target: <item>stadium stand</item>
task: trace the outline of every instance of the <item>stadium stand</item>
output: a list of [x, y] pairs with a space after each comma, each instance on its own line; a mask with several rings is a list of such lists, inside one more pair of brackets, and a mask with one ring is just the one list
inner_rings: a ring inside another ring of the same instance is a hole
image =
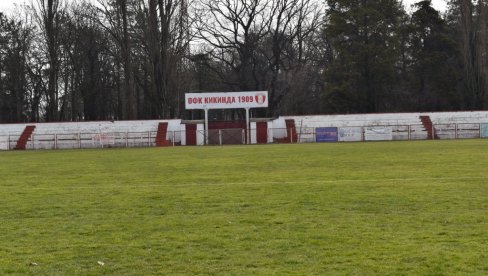
[[[270, 120], [259, 119], [261, 127], [259, 140], [256, 121], [251, 123], [250, 141], [254, 143], [275, 142], [284, 143], [315, 142], [315, 128], [334, 127], [350, 133], [363, 133], [359, 138], [339, 140], [340, 141], [354, 141], [363, 140], [365, 129], [369, 127], [368, 131], [374, 131], [382, 127], [389, 132], [388, 140], [443, 139], [470, 138], [480, 137], [485, 128], [488, 128], [488, 111], [468, 111], [466, 112], [442, 112], [363, 114], [333, 115], [283, 116]], [[36, 123], [10, 124], [0, 124], [0, 150], [19, 149], [53, 149], [76, 148], [111, 147], [132, 147], [182, 145], [203, 145], [204, 127], [200, 122], [175, 120], [112, 121], [86, 122]], [[193, 124], [191, 133], [187, 133], [187, 124]], [[248, 139], [240, 139], [244, 142]], [[267, 126], [268, 130], [262, 128]]]

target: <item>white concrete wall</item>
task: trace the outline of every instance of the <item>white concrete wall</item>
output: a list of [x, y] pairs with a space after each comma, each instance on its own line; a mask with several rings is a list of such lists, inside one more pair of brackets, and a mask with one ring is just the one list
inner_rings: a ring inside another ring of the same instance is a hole
[[467, 123], [488, 123], [488, 111], [465, 111], [461, 112], [436, 112], [414, 113], [391, 113], [369, 114], [328, 115], [298, 116], [283, 116], [274, 121], [274, 128], [285, 128], [285, 119], [294, 119], [297, 129], [311, 127], [309, 128], [322, 127], [338, 127], [361, 126], [389, 126], [412, 125], [421, 125], [420, 116], [429, 116], [434, 124]]
[[205, 128], [203, 123], [201, 124], [197, 124], [196, 142], [196, 144], [200, 146], [205, 145]]
[[8, 144], [7, 139], [8, 141], [8, 136], [0, 136], [0, 150], [8, 150]]
[[253, 144], [257, 144], [257, 126], [256, 122], [251, 122], [250, 125], [250, 143]]
[[38, 123], [16, 124], [0, 124], [0, 136], [11, 134], [21, 134], [27, 125], [35, 125], [36, 127], [33, 133], [40, 134], [51, 134], [74, 133], [99, 133], [128, 132], [138, 132], [157, 131], [158, 125], [161, 122], [168, 122], [168, 131], [180, 131], [181, 119], [176, 119], [174, 120], [156, 120], [134, 121], [116, 121], [112, 122], [108, 121], [92, 122], [71, 122], [49, 123]]
[[[424, 115], [430, 117], [436, 128], [436, 132], [444, 139], [453, 139], [453, 128], [458, 123], [458, 138], [471, 138], [479, 136], [479, 123], [488, 123], [488, 111], [467, 111], [465, 112], [442, 112], [408, 113], [362, 114], [333, 115], [293, 116], [283, 116], [273, 121], [268, 122], [268, 142], [272, 143], [274, 138], [283, 138], [287, 136], [285, 119], [294, 119], [297, 132], [302, 134], [300, 138], [304, 142], [313, 140], [313, 130], [317, 127], [353, 127], [376, 126], [392, 126], [393, 134], [393, 140], [401, 140], [408, 139], [408, 128], [410, 128], [410, 139], [427, 139], [427, 133], [423, 127], [419, 117]], [[171, 120], [118, 121], [45, 123], [0, 124], [0, 150], [5, 150], [9, 148], [7, 141], [9, 135], [11, 139], [10, 148], [14, 147], [16, 141], [27, 125], [36, 125], [32, 139], [27, 144], [27, 148], [82, 148], [94, 146], [94, 135], [102, 133], [112, 135], [115, 146], [153, 146], [159, 122], [168, 122], [168, 130], [166, 139], [185, 144], [184, 127], [179, 119]], [[197, 145], [204, 145], [204, 124], [197, 124]], [[251, 131], [251, 142], [256, 143], [256, 131]], [[251, 123], [251, 129], [256, 129], [256, 123]], [[54, 140], [56, 134], [56, 146]]]
[[185, 124], [181, 124], [180, 127], [180, 137], [181, 145], [186, 145], [186, 126]]
[[461, 112], [452, 112], [430, 113], [422, 113], [422, 115], [428, 115], [431, 119], [434, 124], [447, 124], [456, 123], [460, 124], [479, 123], [488, 123], [488, 111], [465, 111]]
[[0, 124], [0, 136], [16, 135], [20, 135], [24, 130], [27, 125], [36, 125], [34, 124]]
[[272, 143], [274, 142], [273, 131], [273, 122], [271, 121], [270, 120], [267, 124], [268, 131], [267, 134], [267, 141], [268, 143]]
[[[488, 111], [465, 111], [461, 112], [435, 112], [413, 113], [395, 113], [373, 114], [326, 115], [300, 116], [283, 116], [273, 121], [274, 135], [275, 138], [282, 138], [286, 137], [286, 132], [284, 131], [286, 119], [294, 119], [297, 132], [302, 132], [306, 134], [308, 128], [313, 129], [317, 127], [353, 127], [376, 126], [393, 126], [393, 140], [403, 140], [408, 139], [408, 129], [405, 127], [410, 125], [411, 133], [410, 139], [427, 139], [427, 132], [421, 123], [420, 116], [429, 116], [434, 125], [447, 125], [443, 128], [452, 128], [452, 125], [458, 124], [460, 128], [468, 129], [465, 134], [460, 134], [466, 138], [472, 138], [476, 137], [476, 131], [472, 125], [479, 126], [480, 123], [488, 123]], [[452, 138], [453, 134], [442, 135], [442, 138]]]
[[[26, 146], [29, 149], [52, 149], [85, 148], [109, 146], [122, 147], [154, 146], [159, 122], [168, 122], [167, 140], [174, 139], [178, 143], [181, 139], [181, 131], [180, 133], [181, 120], [177, 119], [175, 120], [157, 120], [135, 121], [124, 121], [76, 122], [44, 123], [0, 124], [0, 149], [7, 149], [8, 145], [5, 137], [11, 136], [11, 141], [16, 141], [27, 125], [35, 125], [36, 127], [30, 140]], [[94, 137], [101, 134], [106, 135], [109, 139], [101, 142]], [[16, 145], [11, 142], [10, 149]]]

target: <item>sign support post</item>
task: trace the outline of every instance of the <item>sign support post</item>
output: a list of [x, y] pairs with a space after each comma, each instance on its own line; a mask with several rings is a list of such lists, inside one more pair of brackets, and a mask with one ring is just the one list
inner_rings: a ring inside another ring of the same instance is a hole
[[251, 138], [250, 129], [250, 122], [249, 109], [251, 108], [245, 108], [246, 112], [246, 129], [247, 133], [246, 138], [246, 144], [250, 144], [250, 136]]
[[209, 143], [209, 139], [208, 139], [209, 134], [208, 131], [209, 133], [208, 124], [208, 109], [204, 109], [205, 117], [205, 140], [204, 138], [205, 142], [205, 145], [208, 145]]

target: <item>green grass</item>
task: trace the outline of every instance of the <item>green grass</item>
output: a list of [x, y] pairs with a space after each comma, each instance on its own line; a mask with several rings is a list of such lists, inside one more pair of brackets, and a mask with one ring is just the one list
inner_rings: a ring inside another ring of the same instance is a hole
[[449, 141], [387, 142], [255, 146], [191, 147], [65, 151], [0, 152], [0, 274], [65, 275], [232, 274], [300, 274], [304, 275], [345, 274], [367, 275], [372, 274], [488, 274], [488, 140], [459, 140]]

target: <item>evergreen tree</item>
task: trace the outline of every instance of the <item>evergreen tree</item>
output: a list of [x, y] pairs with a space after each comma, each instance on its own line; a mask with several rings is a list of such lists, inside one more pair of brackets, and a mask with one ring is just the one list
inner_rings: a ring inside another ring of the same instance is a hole
[[399, 32], [401, 20], [405, 14], [402, 5], [395, 0], [328, 0], [327, 22], [325, 32], [331, 47], [332, 57], [331, 63], [325, 74], [326, 79], [325, 100], [328, 111], [337, 112], [370, 112], [387, 111], [387, 104], [384, 100], [385, 96], [392, 90], [398, 70], [396, 67], [399, 56], [400, 37]]
[[441, 18], [439, 12], [432, 7], [430, 0], [417, 2], [414, 6], [416, 9], [412, 15], [410, 27], [410, 52], [412, 60], [411, 69], [411, 88], [416, 100], [416, 111], [457, 110], [462, 108], [462, 96], [458, 89], [461, 80], [462, 70], [459, 50], [450, 30], [445, 20]]

